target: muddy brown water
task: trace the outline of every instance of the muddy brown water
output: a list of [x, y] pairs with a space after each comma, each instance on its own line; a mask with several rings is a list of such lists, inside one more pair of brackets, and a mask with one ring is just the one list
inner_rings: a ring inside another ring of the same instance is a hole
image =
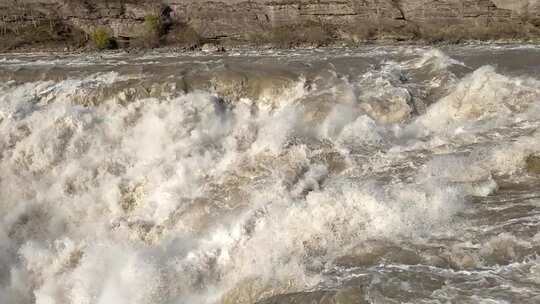
[[540, 151], [540, 48], [533, 45], [470, 45], [435, 48], [414, 46], [374, 46], [355, 49], [308, 49], [277, 51], [234, 50], [224, 54], [199, 53], [181, 54], [161, 52], [141, 54], [8, 54], [0, 56], [0, 303], [506, 303], [540, 303], [540, 176], [536, 169]]

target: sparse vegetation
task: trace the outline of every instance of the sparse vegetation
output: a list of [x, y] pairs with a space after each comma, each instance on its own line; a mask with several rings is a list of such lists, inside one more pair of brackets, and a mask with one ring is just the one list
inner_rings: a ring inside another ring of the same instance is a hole
[[182, 23], [177, 23], [172, 26], [170, 31], [167, 34], [165, 38], [166, 42], [171, 45], [177, 45], [189, 49], [195, 49], [201, 47], [204, 41], [200, 35], [193, 28], [186, 24]]
[[420, 38], [429, 43], [459, 43], [468, 40], [486, 40], [509, 39], [528, 39], [540, 36], [540, 30], [537, 28], [526, 22], [517, 22], [515, 23], [506, 23], [502, 24], [498, 23], [484, 25], [476, 24], [462, 24], [450, 25], [446, 27], [441, 27], [428, 24], [420, 26], [419, 37]]
[[111, 35], [107, 29], [102, 27], [99, 27], [92, 32], [91, 37], [93, 43], [96, 48], [100, 50], [111, 49], [115, 47], [115, 42]]
[[275, 27], [264, 33], [247, 35], [246, 39], [251, 42], [257, 44], [268, 44], [282, 48], [294, 47], [304, 45], [309, 45], [318, 47], [330, 44], [336, 36], [334, 27], [320, 23], [314, 22], [309, 22], [305, 24], [299, 24], [295, 26], [281, 26]]
[[307, 46], [319, 47], [336, 43], [352, 46], [379, 40], [394, 41], [420, 41], [430, 44], [447, 43], [451, 44], [471, 40], [525, 40], [538, 39], [540, 35], [540, 26], [525, 17], [511, 21], [496, 22], [484, 19], [478, 19], [472, 23], [461, 23], [442, 25], [437, 23], [421, 22], [417, 23], [400, 19], [378, 18], [351, 20], [338, 25], [322, 20], [303, 21], [293, 24], [276, 26], [263, 31], [259, 30], [249, 31], [239, 36], [233, 35], [216, 39], [206, 39], [187, 23], [173, 22], [169, 15], [171, 8], [160, 6], [149, 12], [131, 33], [124, 33], [114, 39], [108, 27], [97, 27], [93, 32], [86, 34], [72, 25], [65, 23], [61, 20], [48, 20], [30, 8], [21, 9], [20, 18], [3, 17], [0, 21], [0, 51], [21, 48], [45, 47], [73, 49], [83, 47], [90, 39], [91, 45], [100, 50], [124, 47], [156, 48], [163, 45], [176, 46], [186, 49], [199, 49], [206, 43], [218, 44], [223, 43], [261, 45], [269, 45], [280, 48]]
[[87, 42], [87, 35], [71, 26], [55, 20], [49, 21], [37, 21], [30, 24], [22, 22], [19, 23], [15, 22], [8, 24], [4, 23], [3, 29], [0, 33], [0, 51], [6, 51], [24, 47], [43, 47], [80, 48]]
[[540, 28], [524, 21], [512, 23], [493, 23], [488, 25], [458, 24], [441, 27], [435, 24], [421, 24], [392, 20], [359, 20], [355, 23], [343, 26], [334, 26], [317, 23], [295, 26], [285, 26], [274, 28], [264, 34], [247, 34], [246, 40], [258, 45], [263, 44], [271, 44], [277, 47], [285, 48], [303, 45], [322, 46], [337, 42], [353, 46], [370, 41], [383, 39], [401, 41], [423, 41], [430, 44], [445, 43], [458, 43], [468, 40], [478, 40], [482, 41], [503, 39], [520, 39], [525, 40], [540, 36]]
[[377, 36], [378, 28], [377, 24], [372, 22], [361, 21], [357, 21], [349, 25], [344, 26], [340, 28], [337, 32], [339, 39], [343, 42], [349, 45], [356, 45], [370, 40]]
[[343, 42], [349, 45], [355, 45], [381, 39], [386, 40], [403, 41], [418, 40], [420, 36], [417, 24], [401, 20], [392, 20], [382, 19], [380, 20], [359, 20], [349, 25], [346, 25], [340, 28], [338, 32], [339, 39]]
[[142, 32], [140, 36], [136, 41], [136, 46], [142, 47], [151, 48], [159, 47], [162, 37], [164, 33], [164, 26], [162, 21], [158, 14], [150, 14], [145, 16], [143, 26]]
[[147, 31], [153, 33], [160, 34], [162, 30], [162, 23], [160, 17], [156, 15], [146, 15], [144, 21], [144, 25]]
[[540, 174], [540, 155], [536, 155], [532, 154], [527, 157], [525, 161], [526, 161], [526, 168], [529, 173], [538, 174]]

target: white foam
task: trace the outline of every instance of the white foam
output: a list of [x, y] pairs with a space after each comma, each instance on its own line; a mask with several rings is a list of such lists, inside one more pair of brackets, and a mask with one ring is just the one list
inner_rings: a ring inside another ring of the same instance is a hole
[[[370, 71], [356, 83], [340, 82], [338, 88], [332, 84], [306, 91], [303, 81], [277, 97], [270, 92], [259, 101], [243, 100], [226, 107], [213, 94], [198, 91], [183, 95], [143, 99], [121, 106], [113, 98], [85, 108], [72, 101], [80, 92], [125, 79], [113, 72], [62, 81], [3, 85], [0, 90], [0, 210], [9, 210], [0, 214], [0, 269], [9, 274], [0, 274], [0, 303], [30, 303], [33, 296], [36, 303], [213, 303], [230, 296], [236, 303], [251, 303], [272, 293], [310, 289], [322, 281], [321, 271], [347, 250], [371, 239], [416, 239], [451, 230], [453, 216], [465, 208], [465, 195], [486, 196], [497, 188], [493, 175], [522, 171], [525, 156], [540, 149], [537, 133], [525, 133], [509, 137], [501, 130], [504, 141], [478, 144], [485, 132], [510, 127], [523, 112], [522, 122], [535, 115], [530, 105], [539, 97], [537, 80], [503, 76], [490, 67], [483, 67], [461, 80], [451, 93], [428, 109], [427, 113], [409, 124], [401, 116], [411, 115], [409, 92], [396, 81], [402, 68], [392, 63], [383, 72]], [[305, 119], [307, 106], [321, 96], [330, 100], [328, 113], [316, 124]], [[380, 102], [400, 106], [380, 116], [359, 106], [363, 102]], [[436, 60], [435, 67], [442, 70], [455, 63], [437, 50], [425, 55]], [[230, 294], [246, 285], [241, 297]], [[432, 59], [421, 58], [415, 64], [422, 66]], [[276, 106], [263, 106], [268, 100]]]
[[526, 112], [540, 96], [540, 84], [537, 80], [517, 77], [513, 78], [498, 74], [492, 66], [484, 66], [462, 79], [453, 91], [438, 102], [432, 105], [424, 116], [420, 117], [419, 122], [427, 128], [441, 132], [456, 130], [458, 125], [462, 128], [472, 123], [490, 119], [490, 123], [500, 124], [513, 122], [514, 114]]

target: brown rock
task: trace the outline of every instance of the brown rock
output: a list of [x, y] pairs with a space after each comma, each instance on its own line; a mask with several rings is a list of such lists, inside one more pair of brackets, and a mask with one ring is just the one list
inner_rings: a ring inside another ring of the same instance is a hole
[[[451, 26], [451, 32], [459, 32], [459, 38], [472, 38], [485, 39], [504, 37], [533, 35], [540, 36], [540, 1], [536, 0], [314, 0], [221, 0], [214, 1], [170, 0], [155, 1], [145, 0], [99, 0], [93, 1], [71, 0], [0, 0], [0, 35], [16, 31], [20, 27], [35, 25], [36, 22], [53, 20], [71, 25], [90, 34], [96, 27], [109, 27], [115, 37], [125, 39], [139, 37], [146, 15], [157, 15], [167, 20], [170, 31], [177, 27], [195, 32], [203, 39], [220, 42], [232, 41], [257, 43], [261, 36], [269, 36], [274, 29], [283, 27], [291, 29], [301, 27], [304, 32], [311, 27], [323, 28], [329, 39], [350, 39], [355, 42], [366, 39], [381, 38], [406, 39], [421, 38], [425, 31], [436, 32], [429, 34], [443, 40], [451, 38], [448, 33], [437, 34], [438, 30], [444, 32]], [[480, 31], [481, 35], [473, 32]]]

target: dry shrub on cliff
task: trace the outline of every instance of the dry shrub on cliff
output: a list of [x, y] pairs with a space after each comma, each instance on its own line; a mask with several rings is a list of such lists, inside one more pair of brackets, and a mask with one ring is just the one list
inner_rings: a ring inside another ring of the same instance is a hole
[[540, 174], [540, 155], [539, 155], [531, 154], [533, 155], [529, 155], [525, 160], [526, 164], [526, 168], [529, 173], [538, 174]]
[[273, 28], [269, 35], [266, 37], [268, 41], [267, 42], [274, 45], [278, 47], [286, 48], [296, 46], [302, 42], [298, 41], [301, 36], [297, 30], [291, 30], [291, 28], [285, 26]]
[[142, 31], [139, 36], [134, 42], [133, 46], [140, 47], [150, 48], [159, 47], [161, 43], [162, 38], [165, 33], [165, 26], [159, 15], [153, 14], [145, 15]]
[[344, 42], [351, 44], [357, 44], [368, 41], [376, 36], [377, 32], [377, 27], [372, 24], [366, 23], [362, 23], [358, 22], [349, 26], [342, 28], [338, 30], [338, 35], [340, 39]]
[[0, 33], [0, 50], [6, 51], [21, 48], [30, 48], [34, 47], [43, 48], [78, 48], [84, 45], [88, 39], [85, 33], [59, 21], [55, 20], [48, 21], [37, 21], [31, 24], [25, 23], [20, 23], [13, 22], [5, 25]]
[[101, 27], [99, 27], [94, 30], [90, 36], [93, 44], [97, 49], [102, 50], [115, 48], [116, 44], [114, 39], [112, 37], [108, 29]]
[[151, 32], [157, 34], [161, 34], [161, 33], [163, 29], [163, 24], [159, 16], [157, 15], [149, 14], [151, 15], [146, 15], [144, 19], [144, 25], [146, 29], [146, 31]]
[[190, 26], [184, 23], [176, 23], [171, 25], [170, 29], [165, 37], [165, 42], [171, 45], [175, 45], [190, 49], [194, 49], [199, 48], [202, 44], [202, 37]]
[[271, 44], [277, 47], [285, 48], [309, 45], [318, 47], [330, 44], [335, 38], [335, 30], [331, 26], [315, 22], [308, 22], [308, 23], [296, 25], [274, 27], [264, 34], [254, 35], [248, 38], [256, 44]]
[[419, 37], [418, 27], [415, 24], [401, 20], [387, 19], [367, 20], [361, 19], [340, 28], [337, 33], [340, 40], [345, 43], [351, 45], [356, 45], [370, 41], [379, 39], [402, 40], [413, 40]]
[[459, 43], [468, 40], [483, 40], [506, 39], [527, 39], [540, 36], [540, 30], [527, 22], [515, 22], [513, 23], [494, 23], [485, 25], [475, 24], [457, 24], [444, 27], [436, 26], [428, 24], [420, 26], [420, 38], [430, 43]]
[[387, 38], [397, 40], [406, 41], [415, 40], [420, 37], [420, 33], [419, 28], [415, 23], [402, 21], [403, 20], [388, 20], [379, 22], [378, 34], [377, 34], [379, 38]]

